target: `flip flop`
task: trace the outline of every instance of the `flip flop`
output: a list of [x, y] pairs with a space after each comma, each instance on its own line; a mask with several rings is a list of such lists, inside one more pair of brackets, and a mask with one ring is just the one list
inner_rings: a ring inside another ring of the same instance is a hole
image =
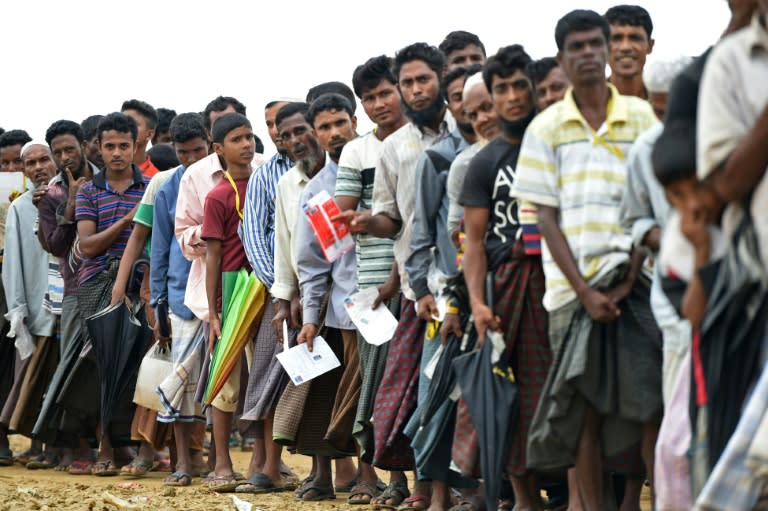
[[334, 500], [336, 497], [332, 486], [325, 487], [313, 484], [307, 488], [303, 494], [301, 500], [305, 502], [312, 502], [328, 500]]
[[239, 484], [234, 491], [237, 493], [245, 493], [258, 494], [280, 492], [286, 489], [282, 486], [276, 485], [270, 477], [263, 473], [257, 472], [249, 479]]
[[179, 487], [190, 486], [192, 481], [192, 476], [188, 473], [180, 471], [176, 471], [167, 476], [164, 480], [163, 483], [164, 486], [172, 486]]
[[430, 500], [429, 497], [422, 495], [413, 495], [403, 500], [402, 504], [396, 508], [399, 511], [423, 511], [429, 508], [430, 504]]
[[[371, 499], [371, 504], [374, 510], [396, 510], [403, 501], [411, 495], [406, 483], [402, 482], [393, 482], [386, 486], [382, 493], [377, 497]], [[386, 500], [394, 500], [393, 504], [385, 504]], [[381, 502], [372, 502], [375, 500], [381, 500]]]
[[113, 461], [109, 460], [102, 460], [95, 463], [92, 465], [90, 473], [92, 475], [100, 477], [108, 477], [115, 476], [119, 474], [118, 468]]
[[[379, 495], [380, 491], [375, 486], [365, 482], [361, 482], [351, 489], [349, 497], [347, 499], [347, 504], [352, 505], [369, 505], [373, 498]], [[361, 496], [367, 496], [368, 500], [354, 499], [354, 497], [359, 497]]]
[[40, 455], [31, 461], [26, 464], [26, 468], [30, 470], [44, 469], [48, 469], [55, 468], [59, 462], [59, 458], [56, 454], [47, 452]]
[[120, 476], [137, 477], [141, 477], [145, 475], [157, 466], [155, 460], [142, 460], [135, 458], [127, 465], [123, 466], [120, 470]]
[[31, 461], [35, 460], [39, 456], [43, 453], [39, 452], [35, 452], [29, 449], [14, 457], [13, 456], [13, 461], [22, 465], [25, 466]]
[[314, 476], [310, 475], [300, 482], [298, 486], [294, 492], [294, 496], [295, 500], [302, 500], [303, 495], [306, 490], [310, 487], [314, 479]]
[[335, 491], [338, 493], [349, 493], [358, 483], [358, 479], [359, 478], [355, 477], [350, 481], [344, 485], [335, 486]]
[[0, 466], [12, 466], [14, 462], [14, 458], [11, 449], [7, 448], [0, 448]]
[[94, 464], [91, 460], [74, 460], [70, 465], [67, 470], [70, 475], [90, 475]]
[[235, 477], [234, 474], [232, 474], [225, 476], [217, 476], [212, 479], [207, 485], [208, 489], [213, 491], [217, 493], [229, 493], [233, 492], [240, 483]]

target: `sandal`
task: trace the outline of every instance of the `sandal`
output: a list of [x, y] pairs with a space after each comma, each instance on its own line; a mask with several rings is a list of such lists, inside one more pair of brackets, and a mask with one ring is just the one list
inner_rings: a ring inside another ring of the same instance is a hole
[[325, 487], [313, 484], [306, 489], [306, 490], [303, 494], [301, 500], [305, 502], [311, 502], [327, 500], [334, 500], [336, 497], [333, 486]]
[[192, 476], [188, 473], [180, 471], [176, 471], [167, 476], [163, 481], [163, 486], [172, 486], [179, 487], [190, 486], [192, 481]]
[[335, 486], [335, 491], [338, 493], [350, 493], [353, 488], [358, 484], [358, 479], [359, 478], [355, 477], [354, 478], [347, 483], [348, 484]]
[[102, 477], [109, 477], [118, 475], [119, 472], [117, 467], [112, 460], [101, 460], [103, 461], [98, 461], [92, 465], [90, 473], [92, 475]]
[[70, 475], [90, 475], [94, 464], [91, 460], [74, 460], [70, 465], [67, 470]]
[[[386, 486], [382, 493], [377, 497], [371, 498], [371, 504], [374, 510], [386, 509], [387, 510], [396, 510], [399, 505], [407, 498], [411, 495], [406, 483], [402, 482], [393, 482]], [[390, 504], [385, 503], [389, 500], [393, 502]]]
[[[350, 490], [350, 494], [347, 500], [347, 504], [352, 505], [368, 505], [374, 497], [378, 496], [380, 492], [375, 486], [365, 482], [360, 482]], [[366, 496], [369, 498], [365, 499], [355, 498], [356, 497]]]
[[34, 459], [26, 464], [26, 468], [31, 470], [42, 469], [49, 469], [57, 467], [59, 462], [59, 457], [55, 453], [47, 452], [38, 456]]
[[[448, 511], [479, 511], [486, 508], [478, 506], [477, 502], [472, 500], [461, 500], [459, 503], [449, 508]], [[507, 509], [505, 508], [499, 507], [497, 511], [500, 510]], [[511, 510], [512, 508], [508, 508]]]
[[127, 465], [123, 466], [120, 470], [120, 476], [141, 477], [145, 475], [154, 468], [157, 466], [154, 460], [143, 460], [135, 458]]
[[228, 493], [233, 492], [240, 483], [239, 483], [234, 474], [223, 476], [214, 476], [207, 485], [208, 489], [218, 493]]
[[34, 460], [43, 453], [36, 451], [32, 451], [32, 449], [29, 449], [14, 457], [13, 456], [13, 461], [22, 465], [25, 466], [30, 462]]
[[12, 466], [14, 462], [13, 454], [10, 448], [0, 448], [0, 466]]
[[277, 492], [282, 492], [285, 488], [280, 485], [276, 485], [272, 479], [265, 474], [257, 472], [249, 479], [239, 484], [234, 491], [237, 493], [244, 493], [259, 494]]
[[310, 475], [300, 482], [298, 486], [294, 492], [294, 496], [295, 500], [302, 500], [303, 495], [306, 490], [310, 487], [314, 479], [314, 475]]
[[397, 507], [397, 511], [423, 511], [429, 508], [430, 504], [430, 500], [429, 497], [422, 495], [413, 495], [403, 500], [401, 505]]

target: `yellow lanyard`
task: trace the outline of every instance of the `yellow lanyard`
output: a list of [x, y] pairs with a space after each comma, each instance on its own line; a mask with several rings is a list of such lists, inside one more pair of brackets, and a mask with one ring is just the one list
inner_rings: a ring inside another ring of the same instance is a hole
[[242, 222], [244, 219], [244, 215], [240, 205], [240, 198], [238, 189], [232, 177], [228, 172], [224, 172], [235, 193], [235, 203], [236, 211]]

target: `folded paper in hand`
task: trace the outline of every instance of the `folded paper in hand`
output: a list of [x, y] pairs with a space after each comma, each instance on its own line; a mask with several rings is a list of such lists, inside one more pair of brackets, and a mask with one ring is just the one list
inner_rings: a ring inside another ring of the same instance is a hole
[[356, 245], [346, 224], [342, 221], [330, 221], [342, 212], [333, 198], [324, 190], [312, 197], [303, 207], [304, 212], [311, 226], [327, 260], [332, 263]]
[[380, 304], [376, 309], [372, 309], [373, 304], [378, 296], [378, 289], [374, 287], [369, 287], [350, 296], [345, 299], [345, 308], [352, 321], [366, 341], [373, 345], [381, 345], [391, 340], [398, 325], [398, 321], [384, 304]]
[[289, 349], [286, 348], [282, 353], [277, 354], [277, 358], [289, 376], [292, 382], [297, 386], [334, 369], [340, 366], [340, 362], [328, 344], [322, 337], [318, 336], [313, 340], [313, 351], [309, 352], [306, 344], [300, 344]]

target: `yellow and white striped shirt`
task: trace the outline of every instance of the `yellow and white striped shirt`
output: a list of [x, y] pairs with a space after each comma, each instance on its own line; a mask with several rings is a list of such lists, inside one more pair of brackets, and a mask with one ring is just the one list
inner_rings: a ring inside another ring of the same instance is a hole
[[[606, 122], [595, 132], [586, 121], [575, 103], [571, 88], [563, 100], [549, 107], [532, 121], [524, 136], [518, 162], [515, 194], [522, 200], [559, 209], [559, 224], [584, 279], [591, 284], [612, 269], [629, 260], [632, 243], [631, 236], [621, 227], [620, 210], [627, 174], [626, 156], [638, 135], [657, 122], [650, 104], [640, 99], [621, 95], [613, 85], [609, 84], [611, 95], [608, 105]], [[553, 259], [544, 239], [542, 253], [546, 282], [544, 305], [548, 311], [556, 310], [575, 299], [576, 295], [571, 285]]]

